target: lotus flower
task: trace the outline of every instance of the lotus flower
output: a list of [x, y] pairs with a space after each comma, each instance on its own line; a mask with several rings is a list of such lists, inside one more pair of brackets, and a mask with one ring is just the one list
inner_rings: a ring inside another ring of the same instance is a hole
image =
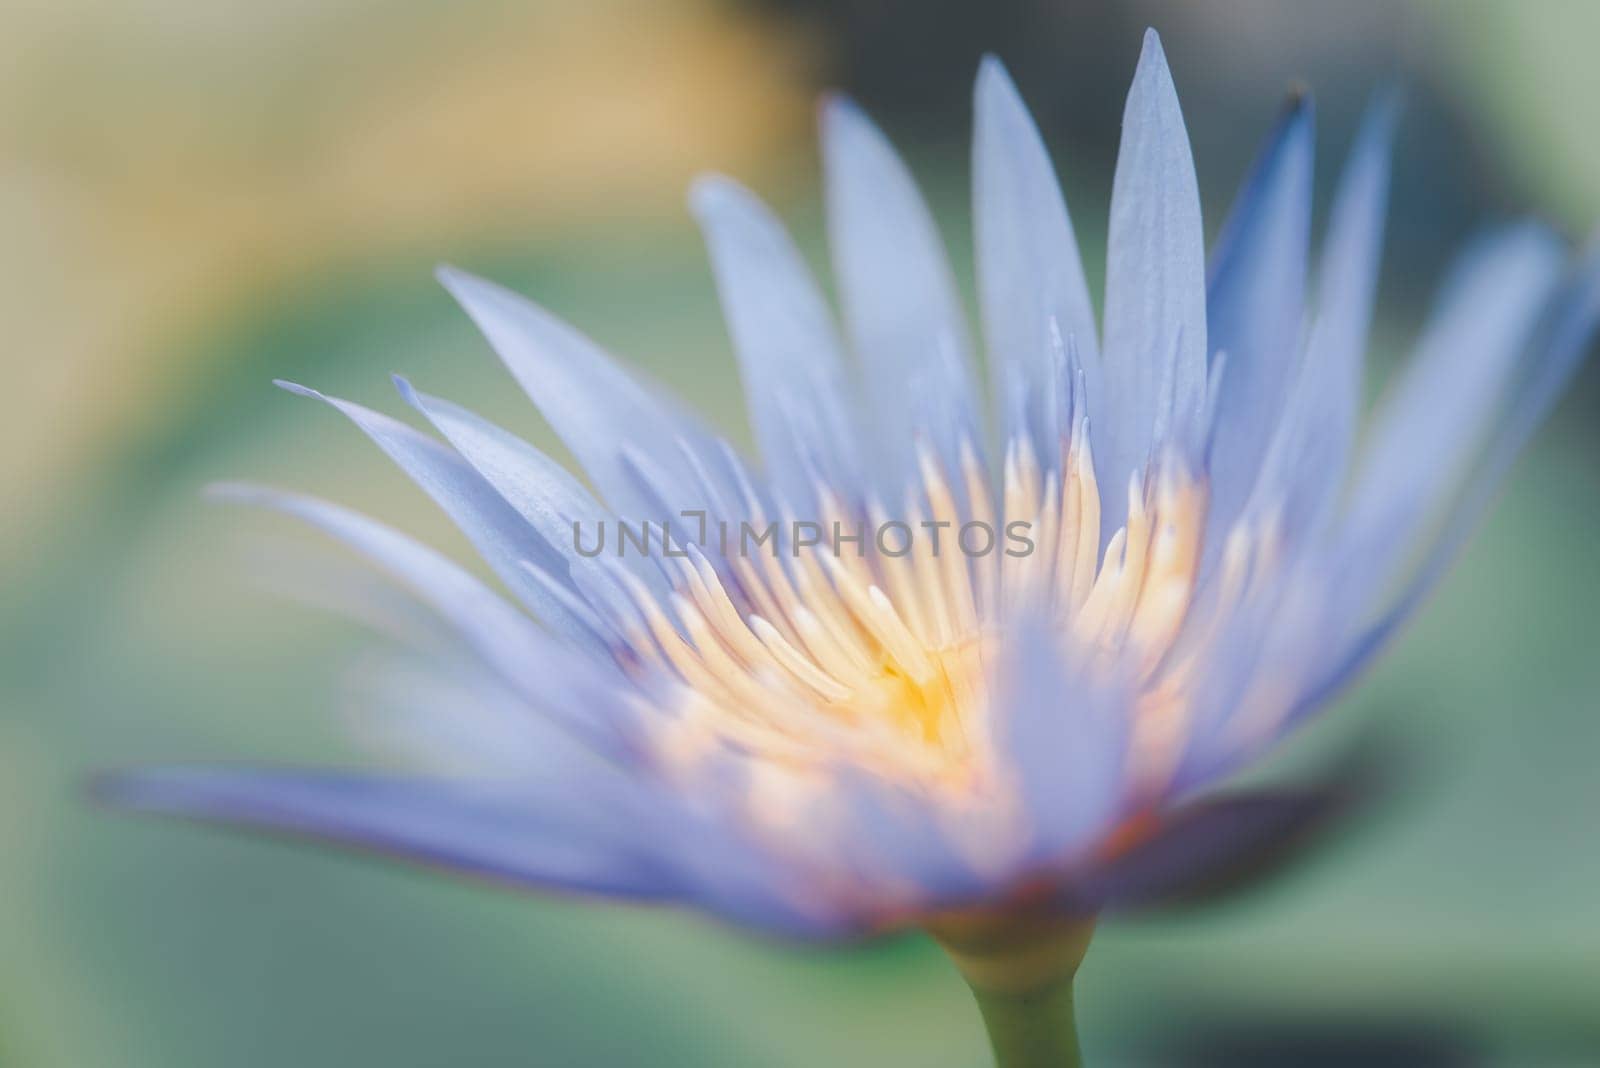
[[535, 888], [689, 906], [770, 932], [821, 938], [921, 926], [945, 942], [977, 992], [1003, 1063], [1071, 1061], [1070, 984], [1094, 917], [1211, 883], [1262, 858], [1329, 810], [1323, 796], [1218, 793], [1218, 783], [1274, 746], [1367, 664], [1430, 590], [1580, 359], [1600, 307], [1600, 256], [1576, 257], [1539, 224], [1510, 225], [1477, 240], [1453, 269], [1416, 348], [1357, 446], [1363, 363], [1378, 270], [1395, 108], [1379, 99], [1346, 162], [1310, 285], [1313, 104], [1294, 97], [1271, 132], [1207, 261], [1192, 155], [1167, 63], [1151, 31], [1129, 93], [1112, 193], [1104, 305], [1097, 325], [1068, 211], [1043, 142], [1000, 62], [986, 59], [977, 76], [973, 177], [978, 286], [990, 384], [987, 416], [958, 292], [928, 208], [886, 138], [846, 99], [822, 107], [828, 227], [844, 330], [777, 219], [733, 180], [707, 176], [692, 189], [761, 450], [759, 470], [685, 409], [537, 305], [458, 270], [439, 275], [584, 469], [590, 488], [513, 434], [399, 379], [400, 393], [440, 437], [320, 393], [385, 451], [468, 535], [512, 600], [406, 536], [334, 504], [266, 489], [223, 486], [218, 493], [292, 514], [350, 545], [425, 607], [434, 639], [377, 673], [423, 766], [404, 773], [176, 767], [116, 773], [100, 786], [119, 805], [309, 835]]

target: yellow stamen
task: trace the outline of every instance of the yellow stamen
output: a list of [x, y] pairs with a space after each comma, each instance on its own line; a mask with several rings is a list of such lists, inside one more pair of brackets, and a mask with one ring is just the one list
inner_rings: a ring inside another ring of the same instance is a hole
[[[1127, 520], [1101, 550], [1101, 497], [1086, 425], [1081, 419], [1046, 471], [1025, 438], [1006, 449], [998, 494], [970, 444], [962, 446], [954, 481], [930, 448], [918, 449], [919, 486], [907, 504], [903, 522], [879, 543], [874, 535], [890, 519], [877, 507], [855, 516], [829, 486], [817, 486], [821, 541], [798, 549], [785, 537], [782, 550], [730, 546], [718, 566], [697, 552], [671, 562], [672, 590], [661, 602], [631, 573], [617, 571], [638, 619], [625, 621], [620, 661], [636, 672], [664, 673], [681, 688], [676, 711], [662, 717], [659, 750], [663, 764], [681, 772], [721, 750], [751, 758], [750, 803], [768, 824], [825, 788], [840, 767], [854, 763], [953, 801], [1006, 782], [996, 741], [1003, 733], [991, 687], [993, 666], [1005, 662], [1006, 627], [1022, 608], [1042, 608], [1066, 657], [1138, 687], [1133, 711], [1134, 770], [1154, 777], [1169, 773], [1182, 749], [1192, 682], [1218, 624], [1259, 582], [1274, 549], [1268, 531], [1234, 529], [1217, 557], [1206, 620], [1193, 621], [1192, 603], [1203, 550], [1207, 493], [1177, 462], [1160, 461], [1117, 486], [1128, 494]], [[1011, 523], [1023, 523], [1033, 551], [1011, 556]], [[992, 544], [966, 543], [961, 540], [963, 524], [981, 524]], [[834, 523], [847, 535], [863, 534], [863, 543], [834, 544]], [[1018, 811], [1004, 798], [994, 797], [990, 813]], [[938, 527], [938, 554], [923, 515]], [[763, 759], [783, 766], [758, 775]], [[1065, 716], [1075, 695], [1059, 694]]]

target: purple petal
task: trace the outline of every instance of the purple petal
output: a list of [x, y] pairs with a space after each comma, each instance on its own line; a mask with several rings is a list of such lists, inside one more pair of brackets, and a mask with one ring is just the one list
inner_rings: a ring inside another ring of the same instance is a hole
[[1361, 790], [1347, 786], [1312, 789], [1253, 792], [1195, 802], [1164, 818], [1155, 834], [1074, 881], [1066, 897], [1071, 904], [1089, 911], [1132, 911], [1195, 903], [1242, 890], [1278, 872], [1308, 853], [1361, 795]]

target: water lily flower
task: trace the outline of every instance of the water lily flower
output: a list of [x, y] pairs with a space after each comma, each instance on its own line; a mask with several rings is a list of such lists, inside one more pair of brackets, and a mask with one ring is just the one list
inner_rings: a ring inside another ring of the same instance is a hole
[[530, 887], [692, 907], [769, 932], [825, 938], [920, 926], [943, 941], [978, 994], [1002, 1063], [1071, 1062], [1070, 985], [1096, 916], [1180, 893], [1254, 862], [1328, 811], [1318, 796], [1217, 793], [1218, 784], [1271, 748], [1367, 664], [1430, 590], [1581, 358], [1600, 307], [1600, 255], [1575, 255], [1538, 223], [1512, 224], [1476, 240], [1453, 269], [1417, 346], [1358, 442], [1362, 367], [1379, 267], [1394, 105], [1374, 104], [1344, 167], [1311, 281], [1313, 103], [1296, 95], [1271, 132], [1207, 260], [1192, 153], [1165, 56], [1150, 32], [1127, 100], [1112, 193], [1103, 309], [1093, 309], [1069, 214], [1043, 141], [1000, 62], [985, 59], [977, 77], [973, 212], [989, 412], [954, 279], [928, 208], [886, 138], [844, 98], [821, 108], [829, 234], [843, 328], [776, 217], [731, 179], [705, 177], [692, 189], [760, 448], [760, 469], [658, 388], [527, 299], [453, 268], [439, 275], [581, 465], [589, 486], [504, 428], [397, 381], [437, 437], [353, 403], [313, 393], [352, 420], [461, 527], [505, 588], [502, 594], [403, 534], [331, 503], [259, 487], [223, 486], [219, 494], [286, 512], [349, 544], [427, 610], [418, 649], [371, 673], [422, 766], [402, 772], [169, 767], [114, 774], [100, 788], [118, 805], [329, 839]]

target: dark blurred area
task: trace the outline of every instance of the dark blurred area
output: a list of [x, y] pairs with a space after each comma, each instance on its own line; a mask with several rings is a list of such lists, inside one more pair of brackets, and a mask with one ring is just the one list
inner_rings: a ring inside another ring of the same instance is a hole
[[[880, 119], [922, 179], [969, 290], [968, 98], [979, 55], [995, 51], [1010, 67], [1051, 142], [1096, 287], [1122, 104], [1146, 25], [1162, 32], [1195, 150], [1211, 234], [1290, 85], [1309, 84], [1318, 103], [1321, 206], [1373, 90], [1396, 84], [1406, 93], [1373, 377], [1405, 353], [1445, 263], [1474, 228], [1523, 212], [1544, 215], [1578, 239], [1600, 219], [1600, 138], [1587, 107], [1600, 93], [1600, 8], [1581, 0], [1307, 4], [904, 0], [478, 0], [457, 4], [344, 0], [262, 6], [241, 0], [0, 0], [0, 305], [9, 331], [0, 364], [22, 392], [0, 429], [0, 1066], [26, 1068], [487, 1064], [976, 1065], [985, 1059], [980, 1021], [954, 971], [924, 939], [827, 952], [774, 946], [674, 913], [513, 896], [287, 845], [108, 818], [82, 804], [78, 788], [91, 768], [155, 759], [355, 760], [347, 672], [370, 642], [360, 628], [262, 593], [255, 564], [263, 538], [319, 553], [315, 538], [199, 501], [201, 486], [222, 477], [267, 481], [349, 502], [468, 560], [465, 542], [356, 432], [268, 384], [287, 376], [399, 413], [387, 376], [395, 370], [563, 454], [429, 272], [453, 260], [521, 289], [680, 391], [746, 441], [728, 343], [683, 192], [698, 170], [731, 172], [771, 199], [817, 265], [825, 264], [811, 117], [820, 91], [844, 87]], [[1600, 1064], [1599, 668], [1592, 653], [1600, 473], [1592, 368], [1521, 466], [1502, 504], [1413, 632], [1267, 775], [1334, 753], [1376, 723], [1405, 746], [1402, 781], [1309, 862], [1228, 903], [1104, 926], [1079, 981], [1090, 1063], [1168, 1065]]]

